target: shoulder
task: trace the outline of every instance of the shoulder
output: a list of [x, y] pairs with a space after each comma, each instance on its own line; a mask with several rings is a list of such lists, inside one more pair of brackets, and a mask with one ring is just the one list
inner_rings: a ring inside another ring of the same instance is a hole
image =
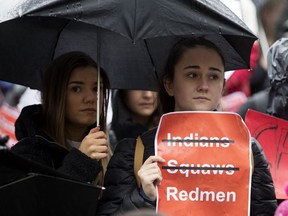
[[[115, 153], [120, 152], [126, 152], [130, 150], [133, 151], [135, 150], [136, 142], [137, 142], [137, 138], [124, 138], [126, 139], [122, 139], [117, 145], [116, 150], [115, 148]], [[151, 142], [151, 140], [153, 144], [154, 142], [155, 137], [157, 130], [157, 128], [154, 128], [145, 132], [141, 135], [140, 136], [145, 146], [146, 146], [146, 144]]]
[[141, 138], [143, 142], [145, 150], [144, 151], [144, 157], [143, 155], [144, 162], [149, 156], [154, 155], [155, 155], [155, 148], [154, 143], [157, 130], [157, 127], [146, 132], [141, 135]]
[[266, 156], [264, 152], [260, 143], [253, 137], [251, 137], [251, 146], [253, 154], [254, 159], [254, 163], [255, 167], [261, 166], [268, 167], [268, 164]]
[[41, 127], [43, 123], [42, 120], [42, 105], [29, 105], [31, 106], [27, 106], [22, 109], [20, 114], [15, 122], [15, 134], [17, 139], [20, 140], [25, 137], [32, 136], [39, 133], [41, 131]]
[[251, 145], [253, 152], [259, 152], [263, 151], [261, 146], [259, 142], [253, 137], [251, 137]]
[[154, 128], [149, 130], [150, 131], [144, 132], [141, 136], [141, 137], [145, 146], [146, 146], [147, 143], [153, 143], [154, 146], [154, 140], [156, 135], [157, 129], [157, 127]]
[[132, 152], [135, 150], [136, 140], [135, 138], [124, 138], [126, 139], [122, 139], [117, 145], [113, 154], [113, 155], [121, 153]]
[[117, 145], [110, 160], [108, 167], [108, 169], [115, 169], [113, 168], [119, 169], [117, 168], [125, 167], [124, 170], [127, 169], [127, 165], [129, 168], [132, 164], [133, 165], [135, 149], [136, 145], [136, 139], [132, 138], [126, 138], [122, 140], [117, 144]]
[[275, 210], [277, 206], [277, 202], [275, 196], [275, 189], [273, 184], [273, 180], [270, 172], [269, 165], [264, 152], [259, 142], [255, 138], [251, 138], [251, 145], [253, 153], [254, 163], [254, 169], [252, 178], [251, 193], [251, 215], [272, 215]]
[[40, 136], [35, 136], [33, 137], [28, 137], [23, 139], [16, 144], [11, 148], [11, 151], [17, 154], [22, 156], [27, 159], [32, 160], [47, 166], [52, 167], [59, 167], [61, 164], [64, 157], [68, 154], [68, 150], [57, 144], [50, 142], [44, 138]]

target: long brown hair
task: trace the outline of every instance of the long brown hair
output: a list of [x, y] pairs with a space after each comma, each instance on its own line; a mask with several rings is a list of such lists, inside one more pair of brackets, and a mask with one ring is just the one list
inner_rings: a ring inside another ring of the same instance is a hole
[[171, 96], [169, 96], [164, 86], [164, 79], [168, 79], [172, 81], [173, 81], [174, 78], [175, 66], [179, 61], [184, 53], [189, 49], [193, 48], [197, 46], [204, 46], [214, 50], [219, 54], [222, 60], [223, 64], [224, 65], [225, 65], [225, 61], [223, 56], [220, 50], [215, 44], [208, 40], [202, 37], [194, 38], [196, 37], [192, 37], [188, 38], [184, 38], [178, 41], [172, 48], [167, 59], [165, 67], [164, 72], [162, 75], [160, 88], [159, 92], [159, 96], [161, 107], [162, 112], [164, 113], [173, 112], [175, 107], [175, 98]]
[[[84, 53], [77, 51], [73, 51], [64, 54], [55, 59], [50, 65], [44, 75], [42, 80], [41, 91], [42, 103], [43, 111], [44, 127], [45, 131], [60, 145], [68, 149], [67, 137], [67, 133], [65, 125], [65, 117], [67, 88], [70, 77], [72, 72], [75, 68], [88, 66], [93, 67], [97, 69], [97, 63], [90, 57]], [[106, 124], [106, 120], [108, 103], [110, 84], [105, 72], [101, 67], [100, 72], [103, 82], [103, 86], [104, 106], [102, 106], [101, 114], [100, 119], [100, 130], [106, 132], [107, 129]], [[108, 161], [103, 160], [105, 161], [101, 161], [105, 172]], [[91, 128], [95, 127], [96, 123], [87, 128], [87, 135]]]

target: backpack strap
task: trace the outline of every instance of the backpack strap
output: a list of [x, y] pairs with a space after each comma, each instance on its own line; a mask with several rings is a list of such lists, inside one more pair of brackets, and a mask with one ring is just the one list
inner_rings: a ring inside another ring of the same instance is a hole
[[138, 172], [143, 163], [144, 149], [144, 145], [142, 140], [140, 136], [137, 137], [137, 138], [135, 150], [134, 159], [134, 174], [136, 178], [138, 187], [140, 188], [141, 184], [140, 177], [139, 179]]

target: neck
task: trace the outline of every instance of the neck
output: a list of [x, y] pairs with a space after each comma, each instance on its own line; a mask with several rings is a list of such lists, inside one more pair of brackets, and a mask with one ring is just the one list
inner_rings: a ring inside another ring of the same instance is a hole
[[144, 126], [148, 126], [146, 127], [150, 126], [147, 124], [149, 124], [150, 116], [149, 117], [136, 115], [133, 115], [133, 122], [143, 125]]

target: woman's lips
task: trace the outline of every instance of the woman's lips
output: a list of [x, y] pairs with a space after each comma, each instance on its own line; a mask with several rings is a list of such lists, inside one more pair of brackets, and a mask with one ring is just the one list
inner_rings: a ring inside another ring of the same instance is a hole
[[154, 104], [152, 103], [141, 103], [140, 106], [145, 107], [149, 107], [149, 108], [154, 106]]
[[85, 112], [96, 112], [96, 109], [92, 108], [85, 108], [87, 109], [83, 109], [80, 111]]
[[209, 101], [210, 99], [206, 97], [195, 97], [194, 100], [198, 100]]

